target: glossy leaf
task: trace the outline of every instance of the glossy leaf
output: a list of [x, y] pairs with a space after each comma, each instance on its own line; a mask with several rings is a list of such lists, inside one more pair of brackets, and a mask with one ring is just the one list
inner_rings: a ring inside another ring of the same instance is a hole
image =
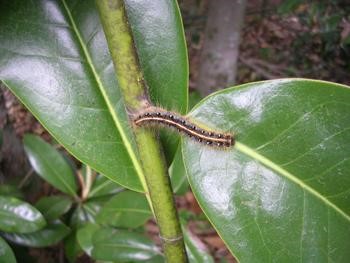
[[152, 217], [152, 213], [149, 208], [147, 201], [144, 195], [142, 194], [130, 191], [125, 191], [118, 194], [105, 204], [101, 210], [97, 217], [97, 221], [101, 224], [118, 227], [130, 228], [134, 228], [138, 227], [142, 225], [151, 217]]
[[64, 249], [66, 258], [72, 263], [76, 262], [77, 257], [81, 254], [83, 253], [82, 249], [77, 239], [77, 231], [75, 230], [69, 234], [64, 240]]
[[101, 210], [111, 198], [110, 196], [106, 196], [108, 197], [103, 197], [95, 199], [90, 200], [85, 203], [84, 203], [83, 207], [85, 210], [87, 215], [92, 219], [88, 220], [91, 222], [96, 222], [96, 218], [99, 214]]
[[184, 239], [189, 262], [190, 263], [203, 263], [201, 262], [210, 263], [214, 263], [214, 259], [212, 257], [208, 252], [206, 247], [205, 247], [204, 243], [202, 243], [200, 239], [194, 236], [189, 230], [184, 227], [183, 228]]
[[202, 208], [229, 248], [240, 262], [347, 262], [350, 257], [348, 246], [350, 242], [350, 179], [349, 175], [350, 167], [349, 151], [350, 147], [350, 91], [349, 87], [327, 82], [298, 79], [285, 79], [253, 83], [221, 91], [210, 96], [200, 103], [190, 114], [191, 118], [216, 130], [235, 132], [237, 142], [233, 148], [226, 150], [205, 146], [189, 140], [184, 141], [183, 150], [184, 160], [192, 189]]
[[176, 153], [173, 161], [169, 168], [169, 176], [170, 174], [172, 188], [174, 193], [181, 195], [185, 194], [188, 190], [189, 186], [186, 174], [186, 169], [185, 171], [182, 155], [181, 147], [178, 147], [178, 149]]
[[[43, 0], [38, 2], [26, 1], [11, 1], [1, 0], [0, 5], [0, 79], [24, 104], [56, 139], [78, 159], [87, 164], [97, 171], [128, 188], [139, 191], [143, 191], [141, 183], [144, 177], [135, 149], [123, 102], [117, 82], [104, 35], [93, 0], [79, 1], [70, 0], [56, 1]], [[133, 29], [137, 32], [138, 45], [146, 74], [147, 83], [151, 84], [153, 92], [158, 94], [159, 100], [170, 96], [176, 85], [176, 92], [180, 91], [178, 99], [186, 96], [187, 76], [183, 75], [187, 70], [185, 58], [186, 52], [183, 34], [179, 17], [179, 12], [175, 1], [156, 1], [163, 9], [151, 10], [157, 19], [144, 19], [144, 7], [153, 6], [154, 1], [148, 1], [129, 1], [128, 6], [132, 11], [136, 23]], [[172, 98], [170, 103], [182, 109], [183, 99], [176, 100]], [[171, 70], [171, 79], [167, 70], [158, 71], [154, 66], [164, 65]], [[142, 36], [144, 28], [152, 28], [153, 34]], [[161, 83], [164, 79], [168, 80], [167, 84]], [[156, 49], [158, 55], [153, 55]]]
[[111, 197], [109, 196], [103, 196], [105, 197], [95, 198], [87, 201], [82, 204], [77, 206], [72, 215], [70, 220], [70, 224], [69, 225], [74, 228], [78, 228], [86, 224], [87, 223], [96, 223], [96, 218], [98, 214], [104, 205], [109, 201]]
[[131, 232], [124, 230], [118, 230], [111, 228], [103, 228], [96, 231], [93, 236], [93, 243], [92, 258], [99, 260], [118, 261], [122, 262], [147, 260], [160, 254], [158, 249], [151, 240], [147, 238], [140, 234]]
[[47, 221], [51, 221], [57, 219], [62, 215], [66, 213], [70, 208], [72, 204], [72, 200], [69, 198], [65, 196], [47, 196], [49, 197], [44, 197], [42, 198], [37, 202], [35, 206], [43, 215]]
[[86, 210], [84, 209], [83, 205], [79, 204], [74, 210], [70, 219], [69, 226], [73, 228], [77, 228], [93, 220], [88, 214]]
[[106, 202], [106, 200], [100, 201], [102, 200], [90, 200], [81, 205], [78, 206], [74, 211], [71, 217], [69, 225], [74, 228], [78, 228], [86, 224], [87, 223], [96, 223], [96, 217], [103, 206]]
[[81, 247], [87, 255], [91, 256], [92, 252], [93, 246], [92, 238], [95, 232], [99, 229], [100, 229], [100, 226], [96, 224], [92, 224], [90, 223], [88, 224], [87, 224], [78, 230], [77, 235], [77, 239]]
[[[85, 226], [79, 229], [77, 235], [78, 241], [80, 245], [83, 249], [87, 255], [91, 256], [92, 255], [93, 245], [93, 239], [92, 239], [96, 231], [100, 229], [101, 228], [99, 225], [95, 224], [86, 224]], [[161, 255], [157, 255], [147, 260], [142, 260], [142, 262], [147, 263], [164, 263], [165, 261], [163, 256]], [[141, 262], [137, 260], [135, 261], [128, 261], [129, 263], [136, 262]], [[106, 262], [108, 261], [104, 261], [102, 262]], [[100, 262], [102, 261], [97, 261]]]
[[19, 234], [3, 233], [2, 235], [7, 239], [14, 243], [25, 246], [34, 247], [44, 247], [54, 245], [60, 241], [70, 233], [70, 229], [60, 221], [56, 220], [48, 224], [44, 229], [31, 233], [23, 234]]
[[0, 236], [0, 262], [12, 263], [16, 263], [17, 262], [14, 254], [11, 248], [6, 242], [7, 241], [3, 240]]
[[[174, 157], [169, 168], [169, 174], [171, 178], [171, 182], [173, 190], [173, 192], [179, 195], [181, 195], [185, 194], [188, 190], [189, 186], [183, 161], [182, 154], [181, 146], [178, 146]], [[190, 109], [194, 107], [201, 99], [202, 98], [200, 94], [196, 91], [192, 91], [189, 95], [189, 107]]]
[[129, 262], [127, 263], [141, 263], [139, 262], [146, 263], [166, 263], [165, 259], [163, 255], [158, 255], [156, 256], [151, 258], [147, 260], [138, 261], [140, 260], [127, 261]]
[[76, 196], [77, 189], [77, 185], [75, 180], [75, 176], [71, 168], [60, 153], [52, 146], [37, 136], [31, 135], [26, 135], [23, 141], [25, 150], [27, 154], [31, 165], [37, 174], [41, 176], [44, 180], [48, 182], [53, 186], [63, 192], [71, 195], [72, 196]]
[[126, 0], [126, 8], [131, 27], [133, 31], [136, 46], [147, 83], [152, 100], [156, 105], [160, 105], [184, 114], [187, 110], [188, 94], [188, 65], [187, 52], [181, 17], [176, 0]]
[[23, 193], [22, 193], [17, 185], [3, 184], [1, 185], [0, 186], [0, 196], [9, 196], [14, 197], [19, 199], [23, 199]]
[[43, 228], [46, 224], [45, 220], [41, 213], [34, 207], [27, 203], [17, 199], [16, 198], [0, 196], [0, 230], [5, 232], [26, 233], [33, 232]]
[[99, 197], [109, 195], [116, 194], [125, 189], [113, 181], [101, 175], [97, 175], [94, 181], [91, 189], [88, 196], [91, 198]]

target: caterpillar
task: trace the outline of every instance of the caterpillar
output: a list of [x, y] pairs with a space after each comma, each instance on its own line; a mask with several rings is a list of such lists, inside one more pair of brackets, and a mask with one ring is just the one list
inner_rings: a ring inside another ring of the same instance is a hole
[[228, 133], [222, 133], [201, 128], [192, 122], [188, 120], [179, 114], [174, 112], [166, 111], [160, 108], [155, 107], [151, 107], [136, 116], [133, 120], [134, 124], [137, 126], [158, 125], [167, 126], [177, 129], [181, 133], [191, 138], [193, 138], [197, 141], [208, 145], [220, 147], [230, 147], [234, 145], [235, 141], [234, 136]]

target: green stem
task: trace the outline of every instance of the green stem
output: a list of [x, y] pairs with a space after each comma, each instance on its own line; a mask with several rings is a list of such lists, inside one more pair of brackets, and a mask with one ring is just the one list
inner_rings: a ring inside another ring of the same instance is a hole
[[[133, 127], [138, 149], [139, 156], [141, 160], [147, 185], [146, 194], [149, 193], [154, 214], [158, 224], [165, 254], [167, 262], [175, 263], [187, 262], [187, 258], [184, 245], [180, 224], [175, 206], [173, 194], [162, 150], [154, 132], [146, 129]], [[131, 114], [135, 114], [150, 104], [145, 83], [136, 52], [130, 27], [129, 27], [125, 8], [125, 4], [123, 0], [96, 0], [97, 5], [109, 48], [115, 68], [119, 86], [122, 92], [127, 110]]]

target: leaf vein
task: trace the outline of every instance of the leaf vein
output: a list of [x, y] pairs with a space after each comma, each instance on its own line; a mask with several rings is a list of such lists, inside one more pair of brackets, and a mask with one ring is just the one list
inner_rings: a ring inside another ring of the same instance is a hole
[[350, 221], [350, 215], [349, 215], [338, 207], [337, 205], [332, 202], [320, 193], [295, 176], [283, 168], [260, 154], [253, 149], [237, 141], [236, 140], [235, 148], [239, 151], [245, 154], [250, 157], [255, 159], [265, 166], [273, 170], [297, 185], [303, 188], [308, 192], [323, 202], [334, 210], [348, 221]]

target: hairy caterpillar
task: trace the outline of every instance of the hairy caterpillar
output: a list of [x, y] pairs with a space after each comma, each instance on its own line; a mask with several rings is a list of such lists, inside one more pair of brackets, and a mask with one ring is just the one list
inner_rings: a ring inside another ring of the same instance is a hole
[[205, 144], [220, 147], [230, 147], [234, 145], [235, 140], [232, 134], [216, 132], [217, 131], [212, 131], [201, 128], [192, 122], [186, 119], [182, 116], [174, 112], [166, 111], [162, 109], [155, 107], [150, 107], [135, 117], [133, 121], [135, 125], [139, 126], [154, 125], [160, 124], [158, 125], [168, 126], [176, 129], [183, 134], [189, 137], [193, 138], [197, 141]]

